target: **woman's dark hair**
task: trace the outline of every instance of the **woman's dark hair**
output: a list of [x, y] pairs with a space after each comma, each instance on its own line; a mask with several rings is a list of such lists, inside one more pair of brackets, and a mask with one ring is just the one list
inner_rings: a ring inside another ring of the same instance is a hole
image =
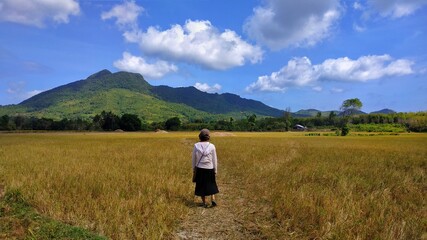
[[200, 141], [208, 141], [210, 138], [210, 133], [208, 129], [202, 129], [199, 134], [199, 137]]

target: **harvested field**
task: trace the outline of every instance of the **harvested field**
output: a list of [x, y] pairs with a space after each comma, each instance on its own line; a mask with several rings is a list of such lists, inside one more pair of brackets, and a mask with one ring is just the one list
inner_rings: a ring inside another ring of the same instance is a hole
[[[220, 191], [217, 197], [218, 207], [205, 209], [197, 206], [198, 199], [194, 199], [191, 178], [191, 152], [193, 144], [197, 141], [197, 132], [171, 133], [167, 134], [143, 133], [42, 133], [0, 134], [0, 195], [17, 188], [29, 203], [39, 214], [74, 226], [78, 226], [112, 239], [301, 239], [314, 238], [357, 239], [420, 239], [427, 235], [426, 208], [427, 134], [404, 134], [397, 136], [355, 136], [347, 137], [325, 136], [306, 136], [302, 133], [213, 133], [211, 141], [216, 145], [220, 163], [217, 179]], [[23, 226], [25, 233], [28, 237], [32, 226]]]

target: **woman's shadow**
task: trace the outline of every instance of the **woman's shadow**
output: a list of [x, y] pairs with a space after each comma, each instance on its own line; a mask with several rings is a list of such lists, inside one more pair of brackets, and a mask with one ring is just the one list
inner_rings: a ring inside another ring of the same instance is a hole
[[189, 198], [191, 197], [185, 196], [180, 196], [180, 199], [181, 201], [186, 207], [191, 208], [197, 208], [201, 206], [202, 206], [202, 204], [195, 201], [195, 197]]

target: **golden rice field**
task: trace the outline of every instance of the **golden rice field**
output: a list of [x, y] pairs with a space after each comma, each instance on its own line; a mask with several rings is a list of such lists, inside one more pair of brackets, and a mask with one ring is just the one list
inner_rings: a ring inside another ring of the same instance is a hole
[[[242, 226], [252, 231], [257, 238], [270, 239], [427, 239], [427, 134], [410, 134], [395, 136], [306, 136], [300, 133], [213, 133], [211, 140], [216, 146], [219, 159], [218, 183], [220, 188], [226, 184], [230, 188], [239, 189], [240, 198], [246, 199], [234, 207], [244, 213]], [[195, 209], [188, 204], [194, 200], [191, 179], [191, 152], [193, 143], [197, 141], [197, 132], [158, 134], [148, 133], [0, 133], [0, 184], [6, 189], [19, 189], [28, 202], [41, 214], [59, 221], [84, 228], [112, 239], [177, 239], [176, 231]], [[206, 212], [220, 211], [225, 199], [221, 194], [217, 195], [219, 206]], [[222, 219], [213, 219], [220, 223]]]

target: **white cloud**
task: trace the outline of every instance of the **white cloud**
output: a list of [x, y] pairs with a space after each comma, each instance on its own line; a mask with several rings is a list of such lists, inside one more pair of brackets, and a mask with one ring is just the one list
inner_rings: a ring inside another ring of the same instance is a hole
[[25, 91], [26, 86], [27, 85], [25, 81], [17, 81], [19, 82], [15, 82], [9, 83], [9, 88], [6, 89], [6, 92], [11, 95], [12, 95], [14, 99], [20, 100], [24, 100], [29, 98], [42, 92], [44, 91], [40, 90]]
[[168, 30], [162, 31], [154, 27], [149, 27], [146, 32], [136, 31], [128, 31], [124, 33], [125, 39], [129, 42], [138, 43], [141, 49], [146, 55], [158, 57], [171, 61], [179, 61], [202, 66], [209, 69], [222, 70], [244, 65], [247, 62], [256, 63], [261, 61], [263, 53], [260, 47], [254, 46], [241, 39], [234, 31], [228, 30], [220, 32], [208, 21], [197, 21], [187, 20], [184, 26], [178, 25], [174, 25]]
[[413, 72], [412, 68], [413, 62], [405, 59], [393, 60], [391, 56], [387, 55], [375, 55], [371, 56], [363, 56], [355, 60], [350, 59], [346, 57], [335, 59], [327, 59], [320, 65], [316, 66], [321, 78], [329, 80], [365, 82], [371, 80], [379, 79], [386, 76], [398, 76], [412, 74]]
[[375, 11], [379, 13], [383, 17], [399, 18], [410, 15], [419, 9], [427, 5], [427, 0], [368, 0], [368, 4], [371, 8], [371, 11]]
[[290, 87], [296, 87], [313, 86], [321, 81], [365, 82], [389, 76], [391, 77], [396, 76], [406, 75], [414, 73], [412, 69], [413, 62], [405, 59], [400, 59], [394, 60], [388, 55], [374, 55], [372, 56], [363, 56], [355, 60], [350, 59], [346, 57], [342, 58], [325, 60], [322, 64], [316, 65], [312, 65], [311, 61], [306, 57], [292, 59], [283, 67], [278, 72], [274, 72], [269, 76], [260, 76], [257, 81], [249, 85], [246, 89], [248, 91], [284, 91]]
[[358, 32], [363, 32], [367, 29], [366, 28], [359, 25], [355, 23], [353, 25], [353, 29]]
[[213, 86], [210, 86], [206, 83], [197, 83], [199, 82], [195, 83], [194, 87], [201, 91], [205, 92], [214, 93], [220, 91], [222, 87], [218, 84], [214, 84]]
[[248, 35], [259, 43], [265, 45], [274, 50], [276, 50], [292, 46], [300, 47], [313, 46], [330, 35], [331, 30], [341, 15], [341, 6], [338, 0], [324, 0], [320, 1], [304, 0], [295, 1], [289, 0], [285, 1], [281, 0], [266, 0], [265, 6], [255, 7], [253, 15], [248, 18], [244, 26], [244, 28]]
[[9, 88], [8, 88], [6, 92], [9, 94], [14, 95], [16, 99], [24, 100], [36, 95], [44, 91], [41, 90], [34, 90], [26, 92], [21, 91], [17, 91], [13, 89]]
[[16, 90], [11, 88], [9, 88], [5, 91], [9, 94], [15, 94], [16, 92]]
[[134, 56], [127, 52], [123, 52], [123, 58], [114, 62], [114, 66], [119, 69], [125, 71], [133, 72], [135, 73], [139, 73], [148, 79], [155, 79], [160, 78], [169, 73], [176, 72], [178, 69], [178, 67], [165, 61], [157, 61], [151, 64], [147, 63], [145, 59], [140, 57]]
[[340, 93], [344, 92], [344, 89], [338, 88], [333, 88], [329, 91], [331, 91], [331, 93]]
[[26, 92], [24, 96], [25, 98], [26, 99], [36, 95], [44, 91], [40, 90], [31, 90], [33, 91]]
[[358, 2], [354, 2], [353, 7], [353, 9], [357, 10], [361, 10], [364, 9], [363, 5]]
[[316, 86], [311, 89], [314, 91], [319, 92], [323, 91], [323, 88], [320, 86]]
[[111, 10], [107, 12], [103, 12], [101, 15], [102, 20], [108, 20], [106, 19], [116, 18], [116, 23], [119, 27], [123, 28], [127, 27], [136, 28], [137, 26], [137, 19], [140, 13], [144, 12], [144, 8], [135, 4], [135, 1], [125, 1], [123, 4], [119, 5], [115, 5]]
[[28, 25], [39, 27], [44, 27], [47, 22], [52, 21], [56, 23], [68, 23], [70, 15], [78, 15], [80, 12], [80, 7], [78, 1], [74, 0], [57, 0], [53, 1], [43, 0], [2, 0], [0, 3], [0, 22], [3, 21], [11, 22]]
[[9, 88], [5, 91], [9, 94], [22, 94], [20, 93], [24, 92], [24, 88], [26, 87], [26, 82], [24, 81], [16, 81], [18, 82], [13, 82], [9, 83]]
[[311, 62], [306, 56], [301, 58], [295, 58], [287, 62], [289, 63], [277, 72], [273, 72], [270, 76], [265, 75], [259, 77], [257, 82], [253, 83], [245, 89], [248, 91], [256, 90], [263, 91], [285, 91], [288, 87], [312, 85], [319, 77], [317, 72]]

